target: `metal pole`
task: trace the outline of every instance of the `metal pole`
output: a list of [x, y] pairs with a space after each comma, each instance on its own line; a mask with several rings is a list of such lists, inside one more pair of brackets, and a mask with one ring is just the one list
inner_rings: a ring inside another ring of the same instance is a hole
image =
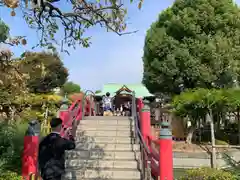
[[217, 167], [216, 156], [216, 152], [215, 141], [214, 126], [212, 114], [212, 110], [210, 108], [209, 113], [208, 115], [207, 113], [207, 118], [209, 118], [211, 131], [211, 140], [212, 150], [211, 165], [212, 168], [216, 168]]

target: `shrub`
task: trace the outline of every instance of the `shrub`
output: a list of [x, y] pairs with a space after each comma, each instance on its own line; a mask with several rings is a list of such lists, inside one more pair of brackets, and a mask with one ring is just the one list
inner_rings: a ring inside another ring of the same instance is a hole
[[49, 94], [27, 94], [29, 95], [19, 97], [17, 98], [15, 103], [22, 107], [19, 109], [22, 109], [21, 110], [19, 114], [22, 119], [25, 120], [35, 119], [36, 118], [41, 121], [45, 119], [46, 108], [48, 108], [48, 116], [50, 117], [55, 116], [56, 113], [60, 106], [62, 98], [61, 96]]
[[8, 170], [16, 172], [20, 172], [21, 168], [21, 156], [23, 148], [23, 141], [25, 132], [27, 127], [27, 123], [20, 123], [11, 125], [5, 122], [1, 122], [0, 125], [0, 145], [1, 143], [0, 150], [0, 172], [1, 176], [6, 170]]
[[221, 140], [217, 140], [216, 138], [215, 143], [217, 145], [230, 145], [225, 141]]
[[186, 174], [186, 175], [178, 179], [181, 180], [237, 180], [237, 176], [236, 176], [230, 172], [229, 172], [222, 170], [215, 169], [209, 168], [199, 168], [197, 169], [188, 170]]
[[7, 171], [0, 174], [0, 180], [22, 180], [22, 179], [21, 175], [19, 175], [15, 172]]

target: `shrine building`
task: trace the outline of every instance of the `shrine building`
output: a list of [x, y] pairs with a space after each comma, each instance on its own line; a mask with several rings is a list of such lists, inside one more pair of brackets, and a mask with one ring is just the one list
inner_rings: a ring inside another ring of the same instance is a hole
[[155, 96], [148, 91], [146, 87], [142, 84], [122, 84], [110, 83], [104, 85], [100, 93], [95, 94], [95, 99], [98, 101], [100, 101], [104, 95], [106, 95], [107, 92], [109, 92], [111, 97], [115, 99], [114, 100], [113, 102], [116, 108], [120, 108], [118, 107], [125, 102], [130, 101], [131, 101], [133, 90], [135, 93], [135, 97], [138, 98], [145, 98], [151, 100], [155, 99]]

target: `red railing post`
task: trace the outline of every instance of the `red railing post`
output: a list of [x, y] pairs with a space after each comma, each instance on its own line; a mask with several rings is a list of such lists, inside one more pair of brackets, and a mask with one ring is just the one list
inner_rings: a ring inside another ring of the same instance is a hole
[[140, 121], [141, 125], [140, 124], [141, 132], [145, 141], [148, 146], [149, 150], [150, 149], [149, 144], [149, 139], [148, 137], [150, 136], [151, 126], [150, 112], [149, 101], [145, 100], [144, 99], [143, 104], [144, 106], [142, 108], [140, 114], [141, 114], [140, 117], [141, 117]]
[[141, 115], [142, 113], [141, 112], [144, 105], [142, 100], [143, 99], [139, 98], [137, 100], [137, 112], [139, 112], [139, 115], [141, 121]]
[[26, 132], [26, 134], [24, 138], [24, 147], [22, 157], [22, 178], [25, 180], [30, 180], [30, 176], [31, 174], [35, 174], [35, 176], [38, 172], [38, 155], [39, 137], [41, 128], [40, 127], [40, 123], [36, 120], [29, 122], [29, 126]]
[[79, 104], [78, 107], [77, 111], [75, 115], [76, 117], [76, 121], [80, 121], [82, 118], [82, 100], [78, 100], [80, 101], [75, 102]]
[[66, 125], [67, 120], [68, 122], [69, 114], [69, 110], [68, 109], [64, 110], [62, 108], [59, 112], [59, 116], [62, 120], [64, 125]]
[[65, 130], [70, 127], [71, 127], [72, 123], [70, 120], [71, 116], [70, 118], [70, 112], [68, 104], [68, 99], [66, 98], [66, 94], [62, 101], [62, 105], [60, 106], [59, 113], [59, 118], [63, 119], [62, 120], [62, 126], [63, 124], [62, 129], [60, 133], [62, 137], [63, 136], [65, 135]]
[[160, 180], [173, 180], [173, 161], [172, 142], [172, 131], [171, 131], [169, 122], [163, 121], [161, 124], [160, 130], [159, 147], [159, 172]]
[[62, 104], [59, 110], [59, 118], [61, 118], [63, 122], [63, 125], [66, 126], [66, 122], [67, 124], [70, 117], [69, 114], [68, 100], [65, 98], [62, 100]]

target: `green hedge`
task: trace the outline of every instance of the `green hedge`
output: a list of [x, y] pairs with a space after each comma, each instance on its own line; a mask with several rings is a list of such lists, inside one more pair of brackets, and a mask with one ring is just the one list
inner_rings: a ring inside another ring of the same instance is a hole
[[222, 170], [215, 169], [209, 168], [197, 168], [199, 169], [195, 169], [189, 170], [187, 171], [185, 176], [183, 176], [177, 180], [236, 180], [238, 179], [236, 175], [235, 175], [230, 172], [229, 172]]
[[1, 122], [0, 125], [0, 174], [2, 178], [2, 175], [8, 175], [4, 172], [9, 171], [13, 171], [20, 174], [21, 172], [21, 157], [23, 149], [23, 142], [25, 133], [27, 128], [27, 124], [25, 123], [21, 123], [13, 124], [11, 125], [6, 122]]
[[0, 180], [22, 180], [22, 176], [18, 174], [15, 172], [9, 171], [7, 171], [0, 174]]

